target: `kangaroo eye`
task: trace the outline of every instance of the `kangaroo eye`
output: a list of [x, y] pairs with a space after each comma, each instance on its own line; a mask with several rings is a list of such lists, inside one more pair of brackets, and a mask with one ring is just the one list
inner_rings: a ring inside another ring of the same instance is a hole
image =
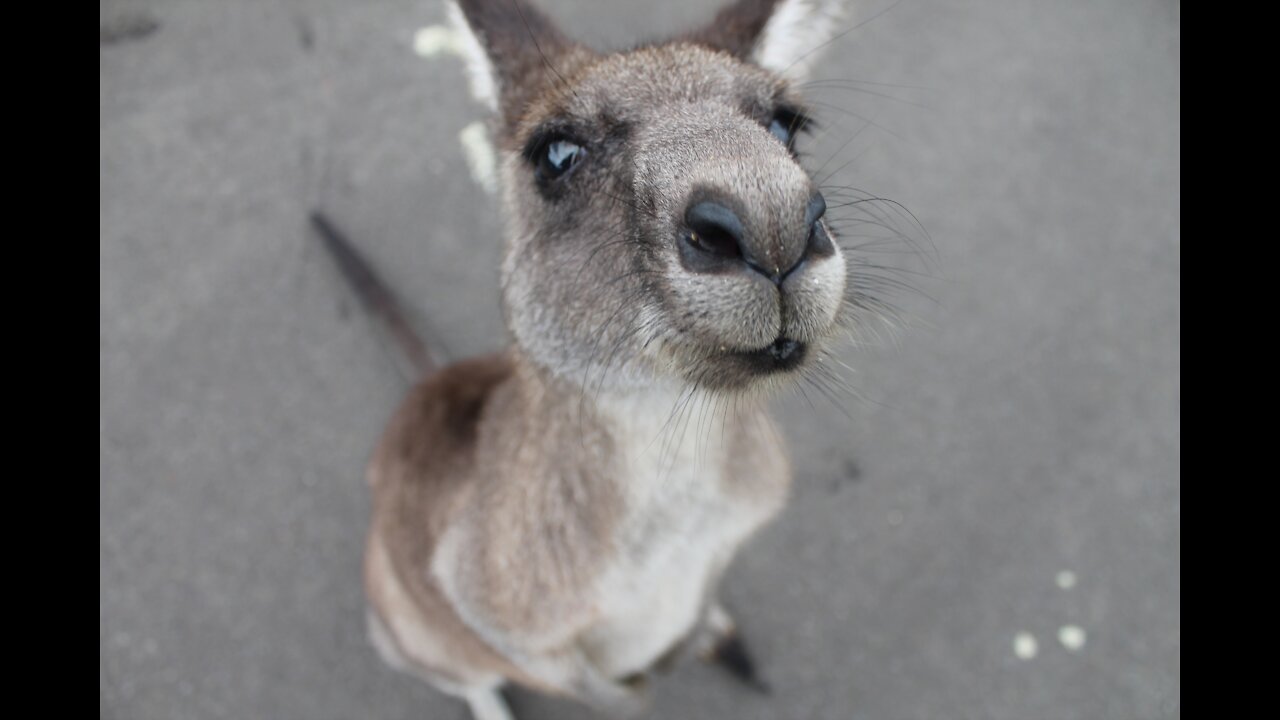
[[789, 145], [793, 137], [792, 131], [786, 123], [781, 119], [775, 117], [770, 124], [769, 129], [770, 133], [772, 134], [782, 142]]
[[580, 145], [565, 139], [557, 139], [546, 143], [543, 150], [539, 153], [537, 171], [540, 179], [555, 180], [577, 165], [585, 154], [584, 150]]
[[786, 108], [782, 108], [776, 111], [768, 126], [769, 132], [789, 148], [793, 147], [796, 136], [809, 125], [810, 121], [807, 117], [798, 112]]

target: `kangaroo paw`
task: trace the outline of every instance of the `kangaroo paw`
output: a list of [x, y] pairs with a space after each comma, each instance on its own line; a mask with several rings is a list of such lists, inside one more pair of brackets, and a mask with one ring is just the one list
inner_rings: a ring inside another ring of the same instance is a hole
[[513, 715], [496, 687], [480, 687], [468, 689], [464, 696], [470, 708], [472, 720], [513, 720]]
[[759, 692], [767, 695], [770, 691], [769, 685], [759, 674], [754, 660], [734, 621], [720, 605], [716, 604], [710, 609], [704, 630], [704, 636], [699, 644], [699, 656], [705, 661], [719, 666], [744, 684]]

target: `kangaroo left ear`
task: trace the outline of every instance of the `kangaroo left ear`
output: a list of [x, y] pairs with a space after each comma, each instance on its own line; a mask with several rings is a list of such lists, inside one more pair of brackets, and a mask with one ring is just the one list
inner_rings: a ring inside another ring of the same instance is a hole
[[550, 19], [526, 0], [448, 0], [447, 12], [461, 43], [473, 95], [512, 124], [519, 117], [529, 99], [538, 93], [562, 55], [574, 46], [556, 27]]
[[804, 79], [818, 58], [820, 48], [834, 37], [839, 22], [844, 14], [842, 0], [739, 0], [718, 13], [710, 24], [686, 39], [724, 51], [795, 81]]

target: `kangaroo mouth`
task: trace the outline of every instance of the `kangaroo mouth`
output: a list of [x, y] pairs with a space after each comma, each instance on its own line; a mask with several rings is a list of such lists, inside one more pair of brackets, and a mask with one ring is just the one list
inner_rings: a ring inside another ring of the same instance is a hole
[[773, 343], [760, 349], [734, 352], [733, 356], [748, 365], [751, 370], [763, 374], [781, 371], [789, 371], [802, 364], [807, 354], [807, 345], [803, 342], [780, 335]]

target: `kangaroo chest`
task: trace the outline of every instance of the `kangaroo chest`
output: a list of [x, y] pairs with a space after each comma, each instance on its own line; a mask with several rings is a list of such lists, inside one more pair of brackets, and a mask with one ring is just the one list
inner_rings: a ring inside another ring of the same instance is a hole
[[[595, 586], [595, 603], [601, 618], [583, 637], [584, 649], [605, 673], [616, 678], [645, 669], [694, 629], [719, 577], [742, 542], [781, 507], [781, 493], [760, 493], [761, 484], [768, 486], [768, 478], [743, 477], [745, 467], [767, 472], [778, 463], [741, 464], [732, 454], [770, 452], [766, 447], [743, 448], [732, 421], [722, 426], [720, 416], [707, 411], [699, 418], [695, 407], [684, 420], [672, 416], [672, 402], [663, 406], [660, 399], [625, 408], [625, 439], [619, 443], [618, 478], [625, 507], [614, 535], [614, 558]], [[785, 481], [779, 476], [774, 482], [780, 489]]]

